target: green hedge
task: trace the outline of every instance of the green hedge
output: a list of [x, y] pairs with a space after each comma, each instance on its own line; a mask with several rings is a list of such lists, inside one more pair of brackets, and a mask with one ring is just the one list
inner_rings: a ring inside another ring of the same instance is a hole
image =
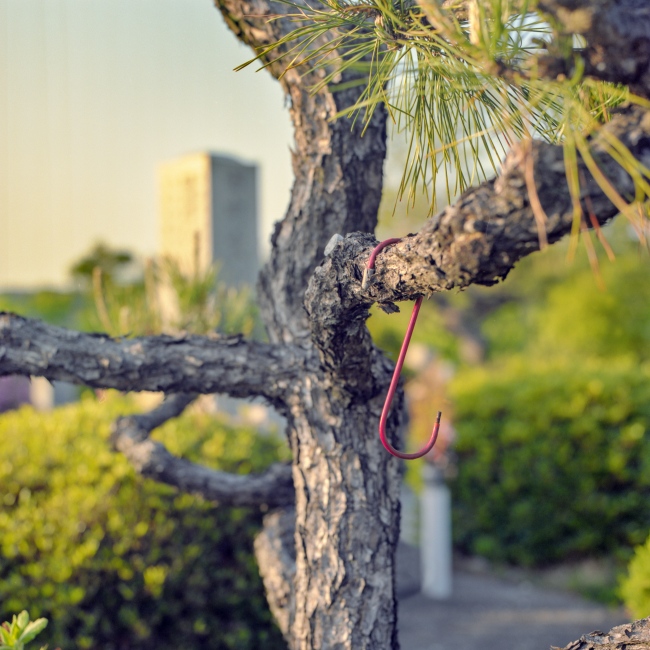
[[460, 550], [495, 560], [530, 566], [627, 551], [644, 540], [650, 527], [650, 364], [621, 359], [572, 363], [568, 361], [547, 362], [521, 358], [458, 374], [451, 387], [458, 433], [458, 474], [453, 483], [455, 541]]
[[[252, 553], [252, 539], [260, 524], [260, 514], [245, 509], [222, 508], [135, 475], [125, 458], [111, 451], [107, 440], [112, 419], [134, 408], [131, 401], [113, 396], [101, 404], [90, 398], [43, 416], [28, 408], [0, 417], [0, 621], [26, 608], [35, 616], [46, 616], [51, 622], [44, 636], [50, 647], [145, 650], [281, 648], [285, 646], [271, 619]], [[254, 430], [228, 427], [207, 415], [193, 414], [168, 423], [157, 435], [172, 451], [220, 469], [239, 472], [258, 471], [284, 453], [277, 439], [257, 436]]]
[[625, 605], [636, 619], [650, 616], [650, 536], [644, 544], [639, 546], [635, 549], [635, 553], [629, 565], [627, 576], [622, 580], [620, 592]]

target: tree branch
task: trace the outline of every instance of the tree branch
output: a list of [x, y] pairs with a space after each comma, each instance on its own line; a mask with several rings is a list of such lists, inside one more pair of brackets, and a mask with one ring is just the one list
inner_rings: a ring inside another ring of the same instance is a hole
[[290, 465], [275, 464], [259, 475], [235, 475], [209, 468], [172, 455], [163, 445], [148, 438], [151, 431], [169, 419], [177, 416], [197, 397], [196, 393], [181, 393], [167, 396], [161, 405], [147, 414], [122, 417], [113, 424], [112, 439], [114, 448], [124, 454], [138, 472], [144, 476], [173, 486], [183, 491], [199, 494], [206, 499], [218, 501], [222, 504], [236, 506], [259, 506], [278, 507], [291, 505], [296, 501]]
[[113, 424], [112, 441], [117, 450], [120, 439], [125, 436], [135, 443], [140, 443], [147, 439], [153, 430], [161, 426], [169, 420], [179, 416], [199, 395], [198, 393], [178, 393], [167, 395], [159, 406], [146, 413], [121, 417]]
[[585, 73], [600, 79], [628, 85], [633, 92], [644, 97], [650, 97], [650, 6], [646, 0], [540, 0], [539, 9], [557, 18], [569, 34], [582, 34], [588, 43], [583, 53], [587, 68]]
[[[357, 233], [333, 240], [325, 260], [312, 276], [305, 298], [313, 338], [323, 364], [334, 368], [360, 396], [372, 390], [368, 373], [358, 372], [371, 354], [364, 325], [371, 303], [376, 302], [388, 310], [394, 310], [393, 301], [413, 300], [419, 296], [466, 287], [472, 284], [492, 285], [505, 278], [520, 258], [540, 249], [539, 215], [535, 214], [528, 192], [525, 173], [533, 165], [536, 196], [546, 215], [545, 229], [546, 241], [551, 244], [571, 232], [574, 222], [574, 208], [566, 177], [563, 148], [536, 141], [515, 146], [505, 160], [500, 176], [466, 192], [456, 202], [428, 221], [420, 231], [385, 249], [378, 256], [372, 285], [364, 291], [361, 282], [364, 268], [376, 241], [372, 235]], [[616, 137], [639, 162], [650, 168], [650, 113], [636, 106], [623, 109], [590, 141], [591, 152], [601, 171], [621, 196], [634, 199], [634, 184], [631, 178], [607, 153], [605, 136]], [[619, 213], [581, 161], [578, 169], [586, 180], [581, 187], [581, 200], [585, 207], [584, 212], [593, 212], [601, 225]]]
[[147, 391], [211, 393], [225, 393], [235, 397], [263, 396], [276, 406], [282, 409], [287, 390], [305, 368], [306, 357], [298, 348], [287, 345], [274, 345], [245, 340], [242, 336], [196, 335], [142, 337], [130, 339], [112, 339], [106, 335], [75, 332], [0, 311], [0, 376], [13, 374], [43, 376], [51, 380], [61, 380], [97, 388], [113, 388], [124, 391]]
[[265, 505], [271, 508], [282, 507], [293, 504], [295, 500], [295, 493], [293, 485], [291, 467], [283, 464], [273, 464], [262, 474], [237, 475], [219, 471], [174, 456], [160, 443], [148, 439], [140, 443], [131, 442], [122, 430], [116, 443], [116, 449], [125, 454], [139, 473], [148, 478], [171, 485], [182, 491], [198, 494], [208, 500], [214, 500], [224, 505], [237, 506], [256, 506]]
[[[568, 644], [563, 650], [642, 650], [650, 647], [650, 618], [645, 618], [634, 622], [614, 627], [607, 633], [596, 631]], [[553, 646], [552, 650], [562, 650]]]
[[[322, 350], [337, 349], [339, 357], [346, 358], [341, 346], [341, 329], [367, 317], [367, 309], [374, 302], [390, 306], [393, 301], [412, 300], [419, 296], [466, 287], [472, 284], [492, 285], [505, 278], [520, 258], [540, 249], [538, 224], [528, 195], [525, 176], [526, 156], [532, 156], [537, 194], [546, 215], [546, 238], [550, 244], [570, 233], [573, 225], [573, 205], [566, 178], [562, 147], [535, 141], [531, 148], [520, 145], [513, 148], [504, 163], [500, 176], [466, 192], [456, 202], [428, 221], [419, 232], [383, 250], [378, 256], [373, 283], [365, 292], [361, 287], [363, 270], [376, 241], [373, 236], [356, 233], [338, 241], [323, 264], [315, 272], [306, 295], [306, 307], [310, 317], [313, 336]], [[603, 130], [623, 143], [637, 160], [650, 168], [650, 113], [638, 107], [629, 107], [620, 112]], [[606, 153], [603, 133], [598, 133], [591, 142], [591, 151], [601, 170], [620, 195], [631, 201], [634, 197], [633, 179]], [[618, 212], [582, 163], [579, 168], [587, 180], [581, 188], [581, 201], [588, 205], [601, 225], [611, 220]]]

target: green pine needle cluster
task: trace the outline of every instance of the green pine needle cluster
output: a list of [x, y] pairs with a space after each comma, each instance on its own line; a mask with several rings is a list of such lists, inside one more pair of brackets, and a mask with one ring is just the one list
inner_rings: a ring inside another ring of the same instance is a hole
[[[320, 0], [307, 4], [283, 0], [291, 9], [281, 18], [296, 21], [295, 29], [279, 41], [261, 49], [254, 61], [283, 64], [285, 71], [317, 72], [314, 93], [326, 86], [334, 91], [357, 85], [360, 90], [357, 100], [339, 114], [367, 123], [379, 105], [385, 106], [396, 131], [407, 135], [408, 153], [397, 198], [414, 204], [417, 195], [424, 192], [433, 211], [443, 188], [447, 201], [470, 186], [495, 174], [508, 148], [517, 141], [534, 138], [564, 145], [568, 183], [574, 198], [576, 235], [583, 217], [579, 199], [581, 181], [576, 163], [580, 157], [616, 206], [633, 220], [637, 220], [637, 205], [648, 204], [650, 173], [620, 142], [611, 139], [609, 153], [631, 174], [637, 187], [636, 197], [619, 197], [589, 153], [588, 137], [610, 118], [612, 109], [624, 102], [648, 103], [631, 95], [626, 87], [584, 78], [580, 39], [539, 11], [535, 0]], [[544, 54], [564, 60], [571, 73], [550, 80], [540, 73], [539, 61]]]

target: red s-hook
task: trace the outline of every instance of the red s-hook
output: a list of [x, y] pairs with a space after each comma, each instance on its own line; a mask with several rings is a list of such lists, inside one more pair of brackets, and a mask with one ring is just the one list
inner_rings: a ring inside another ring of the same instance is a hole
[[[438, 412], [436, 420], [429, 440], [425, 446], [417, 452], [409, 454], [396, 450], [386, 438], [386, 424], [389, 411], [398, 383], [404, 361], [419, 312], [423, 297], [418, 297], [415, 303], [398, 358], [379, 422], [379, 433], [381, 442], [387, 451], [398, 458], [409, 460], [419, 458], [427, 454], [434, 446], [438, 436], [442, 412]], [[374, 272], [376, 255], [385, 247], [402, 240], [398, 238], [394, 238], [383, 241], [374, 248], [368, 261], [364, 274], [362, 286], [366, 289]]]

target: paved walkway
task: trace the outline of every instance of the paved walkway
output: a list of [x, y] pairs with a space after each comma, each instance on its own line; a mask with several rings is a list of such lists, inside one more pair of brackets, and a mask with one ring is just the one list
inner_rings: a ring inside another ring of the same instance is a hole
[[459, 571], [454, 573], [454, 589], [452, 597], [445, 601], [437, 601], [426, 598], [419, 593], [419, 564], [417, 550], [408, 547], [400, 549], [398, 556], [398, 574], [402, 576], [398, 582], [399, 602], [399, 637], [402, 650], [548, 650], [552, 646], [563, 647], [583, 634], [598, 630], [605, 631], [628, 620], [622, 611], [609, 609], [566, 593], [537, 587], [525, 582], [519, 584], [491, 576]]

